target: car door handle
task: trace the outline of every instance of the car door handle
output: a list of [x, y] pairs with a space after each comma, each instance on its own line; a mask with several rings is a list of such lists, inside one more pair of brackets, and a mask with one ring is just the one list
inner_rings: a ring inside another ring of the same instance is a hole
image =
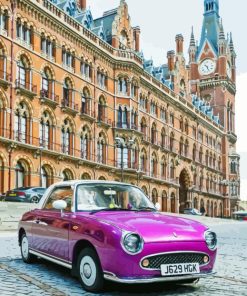
[[41, 223], [40, 222], [40, 219], [36, 219], [35, 222], [37, 224]]

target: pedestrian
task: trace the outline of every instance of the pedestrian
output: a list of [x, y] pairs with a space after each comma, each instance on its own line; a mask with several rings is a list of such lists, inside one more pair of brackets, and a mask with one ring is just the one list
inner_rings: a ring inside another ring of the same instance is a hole
[[200, 211], [202, 215], [203, 216], [204, 216], [206, 211], [204, 207], [205, 206], [201, 206]]

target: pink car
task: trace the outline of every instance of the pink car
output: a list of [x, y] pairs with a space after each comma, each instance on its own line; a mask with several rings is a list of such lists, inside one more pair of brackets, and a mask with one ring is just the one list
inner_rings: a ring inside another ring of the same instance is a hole
[[36, 209], [24, 214], [19, 224], [19, 241], [23, 261], [30, 264], [37, 256], [71, 269], [72, 273], [78, 276], [84, 289], [91, 292], [102, 290], [105, 280], [129, 284], [136, 283], [148, 283], [173, 281], [187, 283], [192, 283], [201, 277], [212, 275], [216, 256], [217, 239], [216, 234], [200, 223], [183, 218], [170, 216], [159, 213], [151, 202], [138, 187], [123, 183], [102, 181], [67, 181], [52, 185], [46, 192]]

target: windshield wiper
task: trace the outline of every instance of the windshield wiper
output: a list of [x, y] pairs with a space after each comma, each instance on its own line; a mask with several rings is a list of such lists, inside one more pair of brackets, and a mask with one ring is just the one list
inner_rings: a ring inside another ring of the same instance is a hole
[[101, 212], [104, 211], [130, 211], [130, 209], [116, 208], [117, 207], [113, 208], [107, 208], [96, 210], [91, 211], [90, 214], [91, 215], [95, 213]]
[[145, 211], [147, 210], [152, 211], [156, 211], [154, 212], [158, 211], [154, 208], [150, 207], [141, 207], [135, 210], [138, 211]]

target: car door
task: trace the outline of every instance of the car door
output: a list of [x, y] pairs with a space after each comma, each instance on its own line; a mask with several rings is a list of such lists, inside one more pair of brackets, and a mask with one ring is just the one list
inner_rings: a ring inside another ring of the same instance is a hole
[[[32, 248], [37, 251], [63, 260], [68, 262], [69, 254], [69, 238], [70, 218], [71, 208], [73, 196], [73, 189], [69, 186], [63, 186], [59, 187], [55, 187], [48, 197], [42, 209], [36, 212], [36, 222], [32, 229], [33, 239], [32, 244]], [[62, 212], [53, 208], [52, 203], [57, 200], [66, 200], [68, 207]]]

